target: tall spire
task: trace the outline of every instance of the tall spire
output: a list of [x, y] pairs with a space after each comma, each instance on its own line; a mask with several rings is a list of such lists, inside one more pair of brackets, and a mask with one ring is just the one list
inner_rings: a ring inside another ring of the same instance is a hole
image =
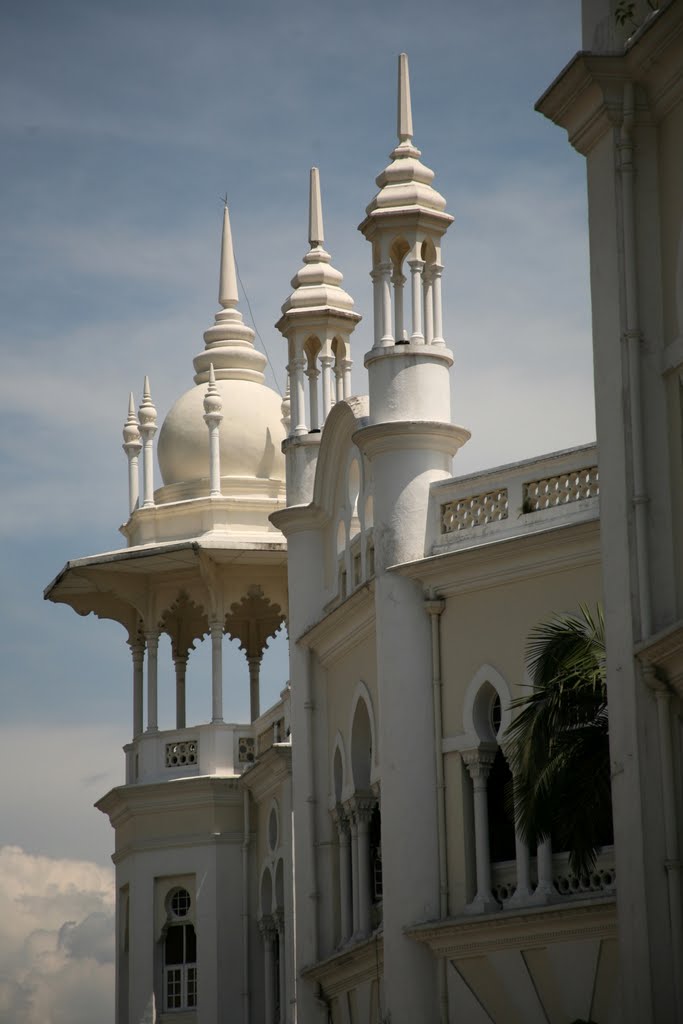
[[219, 289], [219, 304], [223, 308], [236, 307], [238, 300], [238, 296], [236, 272], [229, 213], [227, 202], [224, 207], [221, 253]]
[[400, 53], [398, 67], [398, 94], [397, 117], [397, 130], [399, 143], [412, 142], [413, 132], [410, 87], [408, 57], [406, 53]]
[[319, 171], [317, 167], [312, 167], [310, 171], [309, 204], [309, 242], [312, 248], [321, 246], [324, 240], [322, 208], [320, 186]]

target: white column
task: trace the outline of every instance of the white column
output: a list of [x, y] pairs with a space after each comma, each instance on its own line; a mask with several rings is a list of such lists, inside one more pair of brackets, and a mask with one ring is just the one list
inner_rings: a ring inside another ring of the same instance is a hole
[[349, 802], [345, 807], [350, 825], [351, 866], [352, 914], [353, 931], [352, 934], [355, 935], [359, 932], [359, 891], [358, 880], [359, 870], [358, 847], [358, 833], [357, 822], [352, 802]]
[[264, 992], [265, 1012], [264, 1016], [265, 1024], [275, 1024], [275, 999], [274, 948], [275, 928], [270, 916], [264, 916], [258, 924], [263, 937], [264, 947]]
[[423, 272], [424, 315], [424, 327], [425, 343], [430, 345], [433, 341], [434, 332], [433, 307], [433, 277], [431, 268], [426, 268]]
[[371, 272], [370, 276], [373, 283], [373, 306], [374, 328], [374, 347], [382, 347], [383, 325], [382, 321], [383, 295], [382, 275], [380, 269], [376, 269]]
[[158, 652], [159, 630], [145, 630], [145, 637], [147, 648], [147, 696], [148, 700], [147, 715], [147, 732], [158, 732], [158, 703], [157, 698]]
[[443, 270], [443, 266], [439, 264], [432, 265], [433, 284], [432, 288], [434, 333], [432, 344], [441, 347], [445, 346], [445, 341], [443, 337], [442, 303], [441, 282], [441, 277]]
[[309, 383], [310, 431], [320, 430], [318, 399], [318, 388], [317, 383], [319, 376], [319, 371], [314, 362], [306, 372]]
[[420, 259], [412, 259], [408, 261], [411, 273], [412, 313], [412, 330], [410, 341], [413, 344], [424, 344], [424, 337], [422, 331], [422, 307], [423, 303], [422, 284], [422, 273], [424, 265], [424, 261]]
[[216, 384], [213, 364], [210, 364], [210, 372], [209, 383], [204, 400], [204, 419], [209, 431], [209, 483], [211, 496], [220, 496], [221, 492], [220, 445], [219, 429], [222, 418], [222, 400]]
[[473, 784], [475, 845], [476, 876], [477, 888], [474, 900], [465, 908], [468, 913], [488, 913], [500, 908], [491, 891], [490, 850], [489, 843], [487, 782], [496, 753], [491, 750], [479, 749], [464, 752], [462, 756]]
[[396, 343], [400, 343], [405, 340], [404, 319], [404, 286], [406, 278], [397, 267], [392, 276], [392, 283], [394, 287], [394, 307], [395, 337]]
[[261, 655], [248, 657], [248, 661], [250, 684], [250, 719], [253, 723], [259, 716], [260, 712], [260, 673]]
[[346, 399], [351, 396], [351, 378], [352, 360], [348, 359], [342, 359], [341, 366], [343, 378], [343, 398]]
[[148, 377], [145, 377], [143, 392], [143, 398], [139, 411], [140, 430], [143, 440], [143, 460], [144, 494], [143, 507], [154, 507], [154, 470], [153, 461], [154, 457], [153, 440], [157, 430], [157, 413], [152, 401]]
[[331, 355], [320, 355], [320, 361], [322, 372], [322, 391], [323, 423], [324, 423], [334, 403], [332, 387], [332, 368], [335, 358]]
[[307, 433], [304, 377], [305, 359], [301, 356], [296, 356], [290, 363], [291, 394], [292, 404], [292, 421], [294, 425], [293, 433], [299, 436]]
[[537, 885], [531, 900], [532, 904], [544, 904], [555, 901], [557, 894], [553, 882], [552, 851], [552, 844], [549, 837], [537, 845]]
[[288, 437], [294, 436], [295, 431], [295, 427], [299, 420], [298, 405], [298, 394], [294, 384], [293, 377], [294, 371], [293, 362], [290, 361], [286, 366], [287, 376], [287, 392], [289, 395], [289, 402], [290, 406], [289, 410], [290, 416], [289, 420]]
[[223, 721], [223, 712], [222, 708], [223, 702], [222, 644], [223, 636], [223, 621], [215, 621], [210, 624], [210, 631], [212, 646], [212, 723], [219, 723]]
[[184, 729], [186, 726], [186, 691], [185, 687], [186, 681], [187, 655], [179, 655], [174, 658], [174, 663], [176, 682], [176, 729]]
[[379, 343], [381, 347], [388, 347], [394, 344], [394, 339], [392, 325], [392, 316], [391, 283], [390, 279], [391, 271], [391, 262], [382, 262], [378, 267], [381, 283], [382, 315], [382, 335]]
[[365, 937], [369, 935], [371, 930], [371, 903], [369, 825], [374, 801], [355, 798], [355, 815], [357, 827], [358, 889], [358, 937]]
[[336, 402], [342, 401], [344, 397], [344, 386], [342, 361], [339, 357], [336, 362], [334, 370], [336, 391]]
[[353, 930], [353, 903], [351, 869], [351, 833], [349, 820], [343, 809], [339, 807], [336, 815], [339, 843], [339, 870], [341, 945], [345, 944], [350, 940]]
[[[504, 903], [505, 909], [528, 906], [533, 894], [530, 873], [530, 855], [529, 846], [523, 838], [515, 820], [515, 849], [516, 871], [516, 884], [515, 893]], [[512, 771], [512, 747], [503, 747], [502, 751]]]
[[138, 737], [143, 731], [143, 696], [145, 639], [140, 637], [130, 644], [133, 666], [133, 738]]

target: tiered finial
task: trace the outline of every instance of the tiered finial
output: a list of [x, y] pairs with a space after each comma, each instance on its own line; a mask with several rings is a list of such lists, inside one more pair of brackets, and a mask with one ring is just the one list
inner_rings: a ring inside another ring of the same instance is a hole
[[319, 169], [313, 166], [310, 170], [309, 207], [309, 242], [312, 249], [322, 245], [324, 237], [322, 207], [320, 186]]
[[139, 497], [139, 486], [138, 463], [139, 454], [142, 447], [141, 437], [138, 418], [135, 411], [134, 394], [130, 392], [129, 398], [128, 415], [123, 430], [123, 448], [128, 458], [129, 476], [129, 514], [133, 513], [138, 505]]
[[237, 306], [238, 300], [237, 279], [230, 221], [227, 202], [224, 207], [221, 253], [219, 289], [219, 303], [223, 309]]
[[410, 87], [408, 57], [406, 53], [401, 53], [399, 57], [398, 70], [398, 96], [397, 119], [397, 132], [400, 143], [412, 142], [413, 132]]
[[154, 503], [153, 460], [153, 439], [157, 430], [157, 411], [152, 401], [148, 375], [144, 377], [143, 398], [139, 410], [140, 431], [144, 440], [143, 455], [144, 493], [143, 507], [152, 507]]

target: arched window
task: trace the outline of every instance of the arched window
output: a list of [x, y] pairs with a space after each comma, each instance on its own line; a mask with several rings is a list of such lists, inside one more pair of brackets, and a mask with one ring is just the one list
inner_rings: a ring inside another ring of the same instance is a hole
[[195, 1009], [197, 1005], [197, 946], [194, 925], [185, 919], [189, 913], [191, 905], [191, 896], [185, 888], [178, 888], [170, 892], [167, 901], [167, 910], [170, 921], [165, 932], [163, 952], [164, 994], [164, 1008], [169, 1011]]

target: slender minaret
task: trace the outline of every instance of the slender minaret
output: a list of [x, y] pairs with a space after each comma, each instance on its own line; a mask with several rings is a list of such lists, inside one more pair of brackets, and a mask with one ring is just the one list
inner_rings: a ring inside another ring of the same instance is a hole
[[323, 247], [324, 236], [319, 171], [314, 167], [310, 172], [309, 211], [309, 250], [304, 257], [304, 265], [291, 281], [293, 290], [282, 307], [282, 316], [276, 325], [288, 342], [288, 385], [290, 396], [289, 436], [283, 449], [287, 458], [287, 505], [301, 504], [310, 500], [321, 430], [333, 404], [351, 396], [351, 367], [350, 336], [361, 317], [354, 309], [353, 299], [342, 288], [343, 275], [331, 265], [331, 257]]
[[432, 187], [433, 172], [420, 162], [420, 152], [414, 145], [407, 56], [399, 56], [398, 107], [398, 144], [391, 154], [392, 162], [377, 178], [378, 190], [359, 229], [372, 244], [375, 329], [373, 346], [364, 359], [369, 375], [370, 424], [354, 434], [354, 440], [371, 463], [374, 485], [375, 593], [379, 703], [382, 710], [379, 741], [383, 764], [392, 768], [381, 777], [381, 820], [387, 835], [403, 835], [403, 842], [383, 848], [385, 1012], [394, 1024], [439, 1020], [438, 1006], [445, 1004], [445, 974], [404, 934], [407, 927], [440, 915], [436, 761], [432, 707], [428, 699], [431, 683], [431, 634], [422, 587], [388, 568], [422, 557], [431, 550], [430, 483], [450, 478], [453, 455], [470, 435], [450, 422], [450, 368], [454, 360], [443, 339], [441, 304], [441, 238], [454, 218], [445, 212], [445, 200]]

